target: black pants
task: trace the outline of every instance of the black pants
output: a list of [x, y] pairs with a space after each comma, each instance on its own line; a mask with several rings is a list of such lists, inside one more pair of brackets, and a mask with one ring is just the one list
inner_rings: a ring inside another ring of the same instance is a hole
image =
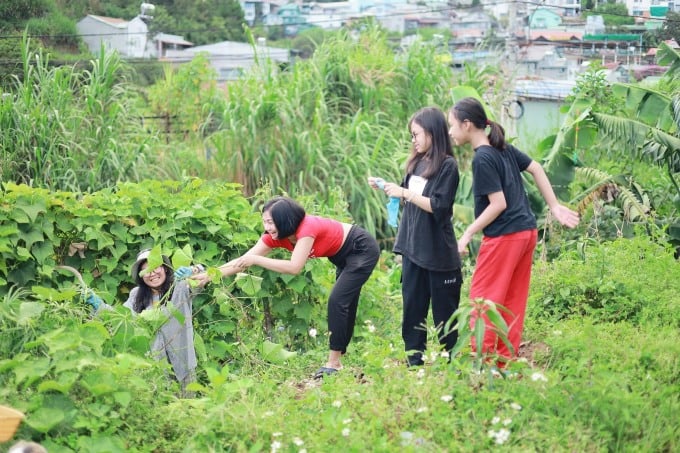
[[331, 292], [328, 302], [328, 327], [330, 334], [329, 344], [331, 350], [345, 352], [353, 334], [361, 289], [370, 276], [380, 256], [380, 251], [376, 239], [363, 229], [357, 226], [353, 226], [341, 249], [329, 259], [336, 267], [336, 282]]
[[444, 332], [444, 326], [459, 305], [462, 281], [462, 274], [460, 269], [442, 272], [429, 270], [416, 265], [405, 256], [402, 256], [402, 285], [403, 307], [402, 334], [410, 365], [423, 365], [422, 354], [426, 350], [427, 336], [426, 326], [429, 308], [431, 300], [433, 318], [435, 326], [441, 329], [439, 333], [439, 342], [448, 352], [454, 347], [458, 336], [457, 331]]

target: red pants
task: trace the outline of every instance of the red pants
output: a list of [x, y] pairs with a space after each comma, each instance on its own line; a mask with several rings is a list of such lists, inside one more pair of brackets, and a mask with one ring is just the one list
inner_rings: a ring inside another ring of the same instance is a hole
[[[508, 325], [508, 338], [514, 350], [512, 353], [504, 342], [491, 330], [488, 318], [484, 316], [486, 328], [483, 343], [483, 354], [496, 354], [502, 358], [498, 363], [498, 367], [503, 367], [507, 361], [518, 353], [524, 322], [534, 251], [537, 240], [537, 230], [533, 229], [496, 237], [483, 237], [471, 283], [470, 294], [471, 301], [480, 298], [490, 300], [508, 309], [512, 314], [499, 310]], [[474, 326], [477, 315], [473, 314], [470, 327]], [[472, 350], [476, 350], [473, 338]]]

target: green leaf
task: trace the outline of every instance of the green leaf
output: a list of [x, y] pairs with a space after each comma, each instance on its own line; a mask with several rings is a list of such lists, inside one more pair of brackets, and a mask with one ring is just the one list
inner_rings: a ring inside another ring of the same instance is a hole
[[235, 282], [238, 288], [242, 290], [249, 296], [253, 297], [259, 293], [264, 278], [245, 273], [238, 273], [235, 278]]
[[26, 214], [29, 219], [31, 223], [34, 223], [38, 215], [42, 212], [46, 212], [46, 206], [44, 200], [38, 199], [33, 198], [30, 202], [22, 199], [16, 201], [15, 207], [19, 209]]
[[64, 420], [65, 416], [64, 412], [60, 409], [45, 407], [38, 408], [38, 409], [29, 415], [25, 420], [26, 424], [37, 431], [45, 434], [58, 425]]
[[54, 252], [54, 250], [51, 242], [47, 241], [43, 241], [38, 244], [34, 244], [31, 249], [33, 255], [38, 263], [39, 264], [43, 264], [49, 256], [51, 256]]
[[278, 364], [282, 363], [291, 358], [297, 356], [297, 353], [285, 350], [282, 345], [278, 344], [265, 340], [262, 345], [261, 353], [264, 360], [273, 363]]
[[15, 366], [13, 370], [15, 374], [17, 383], [18, 385], [26, 380], [26, 385], [29, 385], [36, 380], [44, 377], [50, 369], [51, 367], [49, 358], [40, 358], [33, 360], [26, 360]]
[[31, 290], [36, 297], [41, 300], [62, 301], [69, 301], [78, 295], [79, 291], [72, 289], [67, 290], [61, 289], [56, 289], [36, 286], [32, 286]]
[[507, 333], [508, 329], [505, 319], [502, 317], [494, 307], [489, 309], [486, 313], [492, 325], [496, 327], [501, 332]]
[[304, 303], [299, 303], [294, 305], [294, 312], [295, 316], [308, 322], [312, 319], [313, 308], [311, 304], [306, 302]]
[[485, 325], [483, 317], [479, 316], [475, 319], [474, 329], [475, 341], [476, 349], [478, 357], [481, 357], [483, 349], [483, 342], [485, 331]]
[[30, 324], [31, 320], [35, 318], [39, 318], [45, 308], [43, 303], [39, 302], [22, 302], [19, 309], [19, 315], [17, 321], [18, 325], [25, 325]]
[[151, 272], [164, 264], [162, 257], [161, 247], [157, 245], [152, 248], [147, 259], [147, 267], [143, 270], [139, 272], [140, 276], [143, 276]]
[[127, 407], [131, 401], [132, 397], [131, 393], [122, 391], [123, 392], [114, 392], [113, 395], [114, 399], [119, 405], [123, 407]]
[[181, 249], [175, 251], [172, 257], [172, 262], [174, 269], [184, 266], [190, 266], [193, 261], [193, 252], [190, 245], [188, 244]]
[[294, 291], [299, 294], [303, 294], [308, 285], [308, 282], [306, 278], [298, 274], [295, 278], [289, 281], [287, 286]]

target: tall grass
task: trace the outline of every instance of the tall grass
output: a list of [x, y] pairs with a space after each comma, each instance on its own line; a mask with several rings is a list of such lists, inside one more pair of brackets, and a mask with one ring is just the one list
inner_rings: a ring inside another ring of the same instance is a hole
[[89, 70], [79, 71], [74, 67], [65, 66], [50, 68], [49, 56], [40, 51], [31, 50], [29, 40], [25, 37], [22, 46], [23, 77], [15, 79], [12, 92], [4, 96], [0, 102], [0, 182], [9, 181], [57, 190], [86, 191], [109, 187], [122, 180], [139, 180], [151, 170], [147, 162], [147, 145], [157, 139], [146, 134], [132, 107], [131, 91], [121, 79], [122, 63], [116, 54], [102, 51], [97, 59], [93, 60]]
[[326, 39], [309, 60], [299, 61], [286, 73], [262, 59], [254, 72], [229, 86], [222, 128], [208, 137], [207, 143], [215, 152], [211, 167], [211, 175], [242, 183], [247, 194], [252, 194], [264, 183], [292, 195], [315, 194], [324, 200], [333, 187], [343, 187], [354, 219], [379, 236], [392, 235], [386, 226], [385, 196], [371, 189], [366, 182], [367, 175], [377, 175], [393, 181], [400, 181], [404, 162], [410, 148], [407, 120], [414, 111], [426, 105], [438, 105], [445, 109], [452, 103], [448, 91], [452, 84], [450, 68], [436, 58], [434, 49], [418, 43], [399, 55], [395, 53], [379, 30], [370, 29], [357, 36], [344, 31]]

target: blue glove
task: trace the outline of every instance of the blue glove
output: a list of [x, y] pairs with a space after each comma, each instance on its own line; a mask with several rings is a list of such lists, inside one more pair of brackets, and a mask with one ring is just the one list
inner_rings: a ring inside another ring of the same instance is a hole
[[175, 279], [179, 281], [185, 279], [193, 274], [192, 268], [187, 266], [181, 266], [175, 270], [174, 275]]
[[[398, 217], [400, 205], [400, 199], [397, 197], [390, 197], [390, 201], [386, 204], [388, 213], [388, 225], [394, 227], [398, 227]], [[378, 178], [375, 181], [376, 186], [383, 191], [385, 182], [382, 178]]]
[[98, 310], [103, 301], [102, 300], [99, 296], [94, 293], [94, 292], [90, 291], [90, 294], [85, 298], [86, 303], [92, 306], [94, 310]]
[[400, 207], [400, 199], [397, 197], [390, 197], [390, 201], [386, 204], [388, 213], [388, 225], [395, 227], [399, 226], [397, 221]]

